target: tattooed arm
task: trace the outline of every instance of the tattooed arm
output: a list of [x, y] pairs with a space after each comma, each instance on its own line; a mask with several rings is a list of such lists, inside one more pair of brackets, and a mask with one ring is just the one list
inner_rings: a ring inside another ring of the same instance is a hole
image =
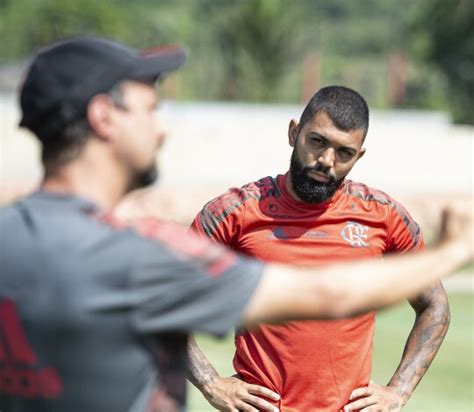
[[277, 409], [268, 402], [264, 400], [261, 396], [275, 400], [279, 400], [279, 395], [266, 388], [256, 385], [247, 384], [235, 376], [226, 378], [221, 378], [213, 366], [199, 348], [193, 336], [190, 336], [188, 343], [188, 356], [189, 360], [188, 373], [188, 380], [199, 389], [210, 404], [215, 408], [221, 411], [250, 410], [256, 410], [254, 407], [264, 411], [273, 411]]
[[415, 322], [406, 344], [401, 362], [394, 375], [390, 381], [389, 386], [395, 387], [404, 399], [405, 404], [426, 372], [437, 353], [447, 332], [450, 321], [450, 313], [448, 299], [444, 289], [441, 283], [437, 282], [434, 286], [410, 301], [410, 303], [416, 314]]
[[441, 283], [439, 282], [430, 288], [409, 301], [416, 314], [415, 322], [405, 346], [401, 361], [396, 371], [387, 386], [381, 386], [371, 382], [367, 388], [357, 388], [351, 395], [351, 399], [362, 398], [346, 406], [346, 410], [360, 410], [373, 405], [384, 406], [383, 410], [398, 411], [405, 405], [432, 362], [448, 330], [450, 319], [450, 311], [447, 296]]
[[197, 345], [195, 337], [191, 335], [188, 339], [188, 373], [187, 377], [189, 381], [205, 395], [209, 392], [210, 386], [215, 379], [219, 376], [216, 370]]

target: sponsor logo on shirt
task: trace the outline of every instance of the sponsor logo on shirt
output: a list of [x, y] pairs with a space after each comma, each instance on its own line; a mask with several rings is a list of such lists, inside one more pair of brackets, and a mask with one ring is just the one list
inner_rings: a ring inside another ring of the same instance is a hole
[[31, 347], [28, 341], [20, 321], [15, 304], [12, 300], [6, 299], [0, 302], [0, 393], [15, 396], [30, 398], [38, 397], [53, 398], [58, 396], [62, 393], [63, 387], [59, 376], [56, 370], [50, 367], [46, 368], [40, 367], [38, 357]]
[[278, 205], [274, 203], [271, 203], [267, 204], [261, 205], [261, 209], [264, 214], [273, 218], [278, 219], [294, 219], [294, 215], [286, 213], [281, 213], [280, 209]]
[[341, 231], [341, 235], [343, 239], [347, 242], [353, 247], [369, 247], [368, 238], [368, 227], [356, 222], [348, 221]]
[[320, 230], [307, 230], [303, 228], [296, 226], [286, 226], [284, 227], [276, 227], [272, 229], [270, 234], [269, 234], [268, 238], [274, 240], [287, 240], [301, 238], [316, 239], [320, 239], [328, 237], [328, 233]]

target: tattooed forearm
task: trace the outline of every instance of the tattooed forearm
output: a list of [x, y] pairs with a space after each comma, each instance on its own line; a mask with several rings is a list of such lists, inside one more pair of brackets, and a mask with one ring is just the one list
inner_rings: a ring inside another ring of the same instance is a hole
[[436, 284], [409, 302], [416, 313], [415, 323], [407, 340], [401, 361], [395, 373], [389, 383], [389, 386], [394, 386], [403, 398], [405, 403], [409, 398], [429, 367], [435, 356], [448, 330], [450, 319], [450, 314], [447, 296], [441, 283]]
[[215, 369], [199, 348], [195, 340], [194, 336], [190, 336], [188, 342], [188, 357], [189, 361], [188, 366], [188, 372], [187, 376], [188, 380], [202, 392], [206, 391], [209, 384], [213, 382], [215, 378], [219, 376]]

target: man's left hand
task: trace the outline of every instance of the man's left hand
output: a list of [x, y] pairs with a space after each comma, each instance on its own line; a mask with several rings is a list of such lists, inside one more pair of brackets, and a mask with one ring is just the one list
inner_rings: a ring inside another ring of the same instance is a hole
[[351, 403], [346, 405], [343, 410], [346, 411], [383, 412], [387, 411], [394, 412], [400, 412], [405, 403], [403, 398], [394, 387], [388, 386], [381, 386], [371, 381], [367, 387], [358, 388], [352, 391], [350, 398]]

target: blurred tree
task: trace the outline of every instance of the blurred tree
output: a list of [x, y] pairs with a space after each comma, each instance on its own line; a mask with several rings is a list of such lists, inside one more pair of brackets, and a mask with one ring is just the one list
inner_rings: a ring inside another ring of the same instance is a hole
[[[305, 55], [319, 55], [321, 84], [343, 83], [360, 91], [372, 106], [388, 107], [387, 81], [388, 56], [392, 49], [406, 50], [408, 58], [406, 107], [436, 108], [455, 107], [456, 119], [468, 122], [472, 109], [472, 54], [473, 0], [366, 0], [357, 2], [352, 0], [88, 0], [0, 0], [0, 63], [23, 59], [35, 49], [61, 37], [80, 34], [94, 34], [115, 38], [136, 47], [141, 47], [170, 42], [183, 44], [189, 50], [189, 63], [179, 74], [179, 96], [188, 99], [218, 99], [299, 102], [301, 88], [302, 66]], [[443, 92], [444, 75], [449, 83], [449, 102]], [[414, 20], [419, 30], [411, 33], [409, 28]]]
[[216, 36], [223, 61], [225, 72], [222, 82], [222, 97], [229, 99], [238, 99], [247, 98], [260, 101], [271, 101], [278, 93], [279, 87], [278, 83], [289, 68], [295, 64], [294, 59], [301, 49], [299, 20], [294, 9], [288, 1], [278, 0], [242, 0], [238, 2], [220, 2], [221, 9], [214, 10], [216, 29]]
[[18, 0], [5, 2], [1, 7], [2, 11], [0, 35], [8, 47], [2, 48], [2, 58], [19, 58], [37, 48], [63, 37], [80, 34], [94, 34], [120, 38], [126, 37], [126, 31], [129, 26], [126, 10], [119, 7], [111, 7], [107, 3], [94, 0], [83, 0], [79, 2], [56, 0]]
[[452, 113], [455, 122], [470, 124], [474, 124], [474, 2], [470, 0], [433, 0], [427, 3], [427, 7], [417, 23], [416, 30], [424, 34], [424, 46], [423, 55], [445, 75], [448, 88], [447, 93], [449, 98], [448, 106]]

